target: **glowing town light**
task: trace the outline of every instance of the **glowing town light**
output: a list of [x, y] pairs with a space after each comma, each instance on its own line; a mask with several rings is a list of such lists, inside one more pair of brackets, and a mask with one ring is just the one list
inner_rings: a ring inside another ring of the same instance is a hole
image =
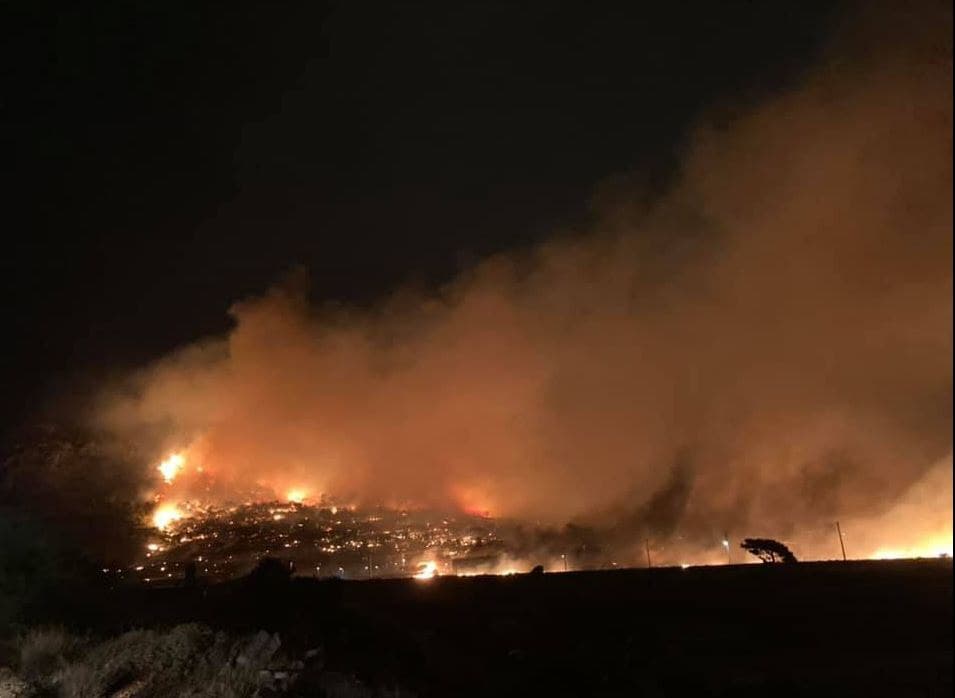
[[179, 453], [174, 453], [163, 460], [157, 468], [161, 474], [165, 483], [171, 484], [179, 472], [185, 464], [185, 457]]
[[728, 540], [724, 539], [722, 542], [723, 547], [728, 549], [730, 544]]
[[414, 579], [425, 580], [431, 579], [435, 576], [437, 569], [436, 563], [432, 561], [422, 563], [419, 567], [419, 572], [414, 575]]
[[154, 527], [161, 531], [168, 529], [171, 525], [185, 516], [181, 510], [174, 504], [165, 504], [157, 508], [152, 517], [152, 522]]

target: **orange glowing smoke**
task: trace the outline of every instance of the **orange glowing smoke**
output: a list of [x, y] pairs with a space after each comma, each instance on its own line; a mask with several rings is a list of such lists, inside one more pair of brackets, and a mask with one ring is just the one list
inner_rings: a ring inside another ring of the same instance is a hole
[[[190, 444], [187, 454], [239, 490], [263, 483], [285, 494], [291, 486], [364, 503], [394, 499], [550, 524], [607, 525], [637, 549], [647, 532], [666, 529], [709, 549], [700, 559], [729, 559], [713, 531], [789, 536], [800, 559], [842, 556], [829, 521], [842, 520], [850, 557], [909, 549], [951, 520], [952, 502], [913, 497], [903, 512], [888, 511], [952, 449], [952, 127], [951, 12], [887, 2], [899, 13], [846, 24], [845, 46], [833, 46], [835, 65], [808, 72], [799, 84], [727, 122], [703, 120], [690, 139], [671, 189], [652, 201], [644, 189], [601, 192], [590, 234], [564, 235], [513, 255], [501, 252], [436, 292], [404, 291], [371, 308], [311, 308], [301, 279], [232, 305], [230, 333], [189, 346], [130, 377], [131, 385], [104, 400], [100, 420], [109, 431], [129, 440], [167, 428], [162, 439], [200, 439], [202, 459]], [[665, 553], [673, 564], [691, 560], [691, 542]], [[159, 469], [169, 483], [184, 462], [172, 458]]]
[[926, 541], [914, 547], [908, 548], [883, 548], [876, 551], [871, 555], [871, 559], [905, 559], [935, 557], [940, 557], [944, 556], [951, 557], [953, 553], [953, 542], [951, 536], [947, 540], [939, 539]]
[[494, 509], [489, 496], [485, 489], [472, 485], [468, 486], [461, 483], [452, 483], [449, 487], [449, 497], [459, 510], [472, 516], [490, 518]]
[[953, 553], [953, 541], [952, 530], [930, 536], [910, 546], [887, 547], [879, 548], [870, 555], [870, 559], [903, 559], [937, 557], [947, 556], [951, 557]]

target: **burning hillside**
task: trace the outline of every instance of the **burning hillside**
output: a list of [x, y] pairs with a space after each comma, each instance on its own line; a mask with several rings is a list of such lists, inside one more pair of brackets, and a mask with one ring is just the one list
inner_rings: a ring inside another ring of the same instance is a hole
[[[838, 556], [831, 543], [833, 521], [855, 521], [855, 550], [920, 549], [923, 540], [951, 537], [951, 498], [915, 507], [907, 493], [951, 477], [952, 294], [951, 39], [905, 14], [897, 23], [849, 29], [834, 71], [826, 66], [793, 89], [723, 125], [698, 129], [673, 188], [648, 206], [629, 196], [604, 207], [590, 232], [561, 236], [532, 250], [493, 257], [435, 293], [400, 292], [369, 309], [312, 306], [303, 275], [231, 307], [234, 329], [226, 336], [199, 340], [118, 383], [99, 403], [98, 424], [121, 438], [148, 444], [159, 458], [164, 502], [192, 500], [200, 489], [222, 503], [231, 490], [264, 489], [268, 499], [308, 500], [324, 493], [354, 504], [479, 512], [558, 528], [568, 523], [608, 530], [637, 557], [642, 540], [685, 541], [688, 549], [705, 549], [725, 531], [765, 531], [786, 539], [804, 539], [813, 556]], [[879, 522], [905, 501], [911, 512], [902, 531]]]
[[[88, 421], [112, 443], [135, 444], [137, 456], [98, 464], [75, 482], [130, 520], [140, 513], [165, 536], [196, 525], [191, 501], [220, 512], [236, 501], [313, 504], [325, 496], [369, 510], [464, 512], [523, 522], [534, 531], [587, 530], [620, 560], [639, 562], [648, 541], [672, 561], [721, 561], [723, 538], [759, 534], [792, 542], [804, 559], [840, 557], [833, 522], [844, 523], [850, 557], [951, 552], [952, 538], [952, 114], [950, 13], [933, 23], [914, 13], [888, 11], [888, 21], [848, 26], [820, 69], [806, 75], [799, 86], [719, 123], [702, 122], [689, 139], [682, 164], [668, 191], [651, 199], [641, 190], [600, 199], [589, 231], [565, 233], [533, 248], [491, 257], [439, 289], [399, 291], [365, 308], [312, 303], [304, 273], [232, 305], [233, 328], [223, 336], [203, 338], [103, 387]], [[97, 509], [56, 484], [58, 472], [26, 469], [72, 508]]]
[[[290, 489], [282, 500], [270, 500], [267, 488], [247, 493], [245, 503], [217, 507], [208, 496], [217, 491], [212, 474], [180, 453], [171, 454], [156, 467], [162, 478], [149, 521], [154, 530], [139, 558], [114, 572], [133, 575], [150, 584], [179, 581], [187, 567], [209, 579], [228, 578], [246, 572], [264, 557], [280, 557], [301, 575], [352, 578], [415, 576], [424, 579], [439, 574], [501, 574], [527, 570], [539, 564], [552, 571], [653, 565], [723, 564], [754, 561], [735, 551], [738, 543], [726, 533], [708, 544], [677, 531], [639, 542], [611, 527], [599, 529], [523, 527], [519, 522], [498, 520], [461, 511], [446, 514], [435, 510], [337, 504], [324, 496], [312, 499], [304, 488]], [[945, 492], [951, 492], [950, 465], [944, 462], [933, 470], [935, 480], [915, 489], [877, 524], [880, 528], [896, 519], [897, 530], [873, 536], [872, 522], [847, 520], [854, 557], [888, 558], [952, 556], [951, 521], [945, 518]], [[791, 535], [804, 559], [830, 559], [836, 557], [834, 530], [803, 530]], [[919, 520], [912, 509], [941, 512], [930, 520]], [[206, 494], [207, 500], [182, 498], [185, 491]]]
[[298, 574], [317, 577], [367, 578], [413, 576], [425, 568], [442, 575], [498, 571], [508, 551], [498, 532], [498, 524], [492, 520], [427, 512], [411, 512], [379, 508], [367, 510], [324, 503], [312, 505], [292, 502], [259, 502], [221, 509], [197, 507], [184, 508], [188, 516], [167, 524], [150, 536], [140, 559], [129, 566], [138, 578], [148, 583], [180, 582], [188, 565], [193, 564], [198, 575], [209, 580], [229, 578], [246, 572], [264, 557], [277, 557], [289, 563]]

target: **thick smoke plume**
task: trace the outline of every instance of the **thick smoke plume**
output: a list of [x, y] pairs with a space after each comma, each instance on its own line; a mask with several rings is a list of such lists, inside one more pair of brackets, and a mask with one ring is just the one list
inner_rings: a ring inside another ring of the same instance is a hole
[[[151, 366], [106, 399], [98, 417], [117, 434], [137, 439], [156, 434], [156, 458], [180, 448], [220, 485], [333, 494], [346, 499], [463, 508], [545, 524], [586, 523], [639, 548], [645, 536], [705, 547], [724, 533], [777, 535], [802, 542], [802, 554], [836, 556], [833, 520], [849, 521], [847, 543], [857, 555], [939, 533], [951, 538], [952, 364], [952, 66], [950, 7], [908, 5], [876, 20], [847, 22], [837, 45], [798, 87], [719, 125], [704, 121], [689, 141], [680, 176], [668, 193], [649, 204], [639, 191], [604, 202], [592, 231], [563, 234], [535, 248], [493, 257], [433, 295], [400, 291], [371, 310], [310, 308], [301, 275], [230, 309], [236, 325], [227, 337], [203, 340]], [[921, 481], [949, 483], [942, 500], [911, 501]], [[197, 480], [182, 479], [180, 497]], [[884, 519], [893, 530], [875, 533]]]

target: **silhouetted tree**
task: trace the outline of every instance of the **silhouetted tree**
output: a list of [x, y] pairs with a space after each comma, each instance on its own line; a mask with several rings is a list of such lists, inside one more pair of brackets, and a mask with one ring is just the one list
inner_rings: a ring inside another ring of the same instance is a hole
[[257, 565], [250, 573], [248, 577], [249, 581], [258, 587], [269, 587], [282, 586], [288, 582], [292, 574], [292, 570], [289, 564], [279, 559], [271, 557], [265, 557], [260, 560]]
[[197, 564], [195, 560], [191, 560], [185, 564], [184, 572], [183, 585], [187, 587], [195, 587], [197, 583]]
[[758, 557], [765, 563], [775, 563], [779, 562], [792, 563], [798, 562], [796, 558], [786, 545], [773, 539], [746, 538], [741, 544], [741, 548]]

